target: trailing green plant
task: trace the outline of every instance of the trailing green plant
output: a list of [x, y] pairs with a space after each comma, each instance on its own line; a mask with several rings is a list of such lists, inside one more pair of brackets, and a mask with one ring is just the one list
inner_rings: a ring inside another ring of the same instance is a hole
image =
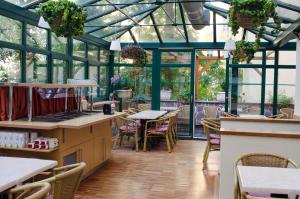
[[0, 68], [0, 83], [3, 82], [7, 82], [8, 80], [8, 74], [6, 70], [5, 71], [5, 67], [4, 69], [1, 65]]
[[[288, 108], [292, 106], [294, 102], [294, 101], [293, 97], [288, 96], [284, 93], [280, 93], [279, 92], [277, 101], [278, 107], [279, 109], [284, 108]], [[273, 96], [270, 96], [269, 101], [269, 103], [273, 103]]]
[[189, 104], [190, 94], [190, 90], [188, 89], [183, 89], [185, 90], [180, 90], [178, 96], [178, 100], [184, 104]]
[[254, 57], [254, 55], [257, 50], [255, 46], [255, 44], [242, 40], [236, 43], [236, 49], [237, 50], [233, 51], [233, 62], [234, 64], [238, 64], [238, 63], [246, 61], [248, 64]]
[[49, 24], [51, 26], [51, 30], [58, 36], [70, 37], [84, 34], [84, 25], [87, 15], [86, 10], [79, 6], [75, 3], [67, 0], [61, 0], [57, 1], [55, 0], [51, 0], [41, 4], [37, 10], [37, 13], [45, 19]]
[[254, 28], [258, 29], [258, 33], [256, 35], [256, 39], [253, 48], [256, 52], [260, 46], [260, 39], [262, 38], [266, 28], [265, 28], [267, 24], [269, 19], [272, 18], [276, 25], [276, 28], [272, 32], [275, 36], [279, 31], [281, 27], [281, 21], [276, 11], [277, 4], [271, 0], [233, 0], [231, 8], [229, 10], [229, 19], [228, 26], [231, 27], [232, 33], [234, 35], [238, 34], [240, 27], [242, 27], [250, 29]]
[[147, 54], [145, 50], [139, 46], [133, 45], [130, 45], [123, 47], [121, 51], [121, 58], [126, 59], [133, 59], [136, 67], [143, 67], [148, 63], [148, 59]]

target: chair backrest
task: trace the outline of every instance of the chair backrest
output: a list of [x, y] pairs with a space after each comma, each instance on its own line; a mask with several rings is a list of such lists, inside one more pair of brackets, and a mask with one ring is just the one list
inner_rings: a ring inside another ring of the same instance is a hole
[[178, 118], [183, 119], [189, 119], [190, 117], [190, 105], [184, 105], [180, 107], [180, 111], [178, 113]]
[[82, 162], [80, 163], [66, 166], [58, 168], [55, 168], [54, 171], [56, 173], [53, 178], [54, 178], [53, 187], [54, 190], [53, 195], [53, 199], [73, 199], [76, 192], [80, 183], [83, 172], [85, 167], [86, 167], [86, 163]]
[[277, 155], [273, 154], [263, 153], [250, 153], [252, 154], [247, 154], [242, 156], [237, 160], [236, 165], [240, 163], [245, 166], [255, 166], [268, 167], [272, 167], [287, 168], [289, 164], [294, 167], [297, 168], [298, 168], [297, 164], [287, 158]]
[[205, 119], [203, 118], [201, 122], [203, 126], [204, 134], [205, 134], [207, 138], [207, 142], [210, 142], [211, 137], [211, 133], [213, 132], [218, 133], [220, 132], [220, 125], [217, 121], [210, 119]]
[[138, 109], [142, 111], [145, 110], [147, 110], [151, 109], [151, 104], [138, 104]]
[[219, 110], [219, 107], [217, 106], [205, 106], [203, 109], [203, 117], [206, 118], [217, 118]]
[[227, 112], [222, 112], [221, 116], [224, 117], [238, 117], [240, 116]]
[[43, 199], [47, 198], [48, 195], [51, 190], [51, 186], [50, 183], [46, 182], [41, 182], [43, 183], [35, 183], [27, 184], [14, 188], [9, 191], [9, 199]]
[[293, 119], [294, 115], [294, 109], [288, 108], [284, 108], [280, 109], [280, 112], [285, 115], [286, 115], [287, 119]]

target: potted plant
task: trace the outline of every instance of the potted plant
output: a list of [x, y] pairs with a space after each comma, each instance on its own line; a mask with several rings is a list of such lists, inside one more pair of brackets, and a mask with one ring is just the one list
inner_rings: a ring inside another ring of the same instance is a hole
[[87, 15], [86, 10], [79, 6], [75, 3], [67, 0], [61, 0], [57, 1], [51, 0], [41, 4], [37, 10], [37, 13], [45, 19], [49, 24], [52, 30], [57, 36], [70, 37], [74, 36], [83, 35], [84, 31], [84, 25]]
[[[281, 21], [278, 15], [275, 10], [277, 6], [272, 0], [233, 0], [231, 6], [229, 10], [229, 19], [228, 26], [231, 28], [233, 35], [236, 35], [241, 27], [247, 29], [251, 29], [255, 28], [258, 29], [258, 33], [256, 35], [256, 40], [253, 48], [256, 52], [260, 46], [260, 40], [263, 36], [266, 29], [265, 27], [267, 24], [269, 19], [272, 18], [276, 25], [276, 28], [272, 32], [275, 36], [279, 31], [281, 27]], [[251, 59], [246, 61], [249, 62]]]
[[3, 83], [8, 81], [8, 74], [6, 70], [5, 70], [3, 66], [0, 66], [0, 83]]
[[257, 50], [255, 46], [255, 44], [242, 40], [236, 43], [236, 49], [237, 50], [233, 51], [233, 62], [234, 64], [238, 64], [238, 63], [246, 61], [248, 64], [254, 57], [254, 55]]
[[188, 89], [183, 89], [185, 90], [180, 90], [178, 96], [179, 103], [180, 102], [183, 104], [189, 104], [190, 102], [190, 90]]
[[129, 86], [128, 80], [126, 78], [122, 78], [121, 75], [117, 75], [119, 76], [113, 77], [111, 79], [111, 83], [114, 87], [115, 92], [118, 97], [123, 99], [127, 99], [132, 97], [132, 90]]
[[130, 45], [123, 47], [121, 51], [121, 58], [126, 59], [132, 59], [134, 60], [134, 64], [138, 67], [143, 67], [147, 64], [148, 60], [146, 51], [142, 48], [139, 46], [133, 45]]

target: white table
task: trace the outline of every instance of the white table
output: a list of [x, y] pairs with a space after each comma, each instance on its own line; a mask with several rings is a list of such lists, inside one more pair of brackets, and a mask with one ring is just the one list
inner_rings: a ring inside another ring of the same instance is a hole
[[166, 114], [167, 112], [168, 111], [164, 111], [148, 110], [144, 110], [146, 111], [142, 111], [138, 113], [128, 116], [129, 119], [133, 119], [146, 120], [151, 120], [156, 119]]
[[2, 157], [0, 157], [0, 193], [10, 188], [20, 184], [25, 181], [37, 175], [42, 172], [50, 169], [56, 166], [57, 166], [57, 161], [26, 158], [3, 157]]
[[177, 111], [178, 109], [178, 107], [160, 107], [160, 110], [163, 111]]
[[264, 193], [269, 194], [273, 193], [280, 194], [288, 194], [289, 198], [293, 199], [300, 194], [300, 170], [291, 168], [275, 168], [265, 167], [243, 166], [238, 166], [237, 171], [241, 192], [258, 193]]

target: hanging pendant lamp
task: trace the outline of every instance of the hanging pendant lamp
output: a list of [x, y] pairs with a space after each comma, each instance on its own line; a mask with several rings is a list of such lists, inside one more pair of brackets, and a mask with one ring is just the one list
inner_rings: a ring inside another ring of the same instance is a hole
[[110, 50], [113, 51], [121, 51], [121, 45], [120, 41], [121, 40], [115, 39], [111, 41]]
[[48, 22], [46, 21], [45, 20], [42, 16], [39, 18], [38, 26], [42, 28], [49, 29], [50, 29], [50, 26]]
[[230, 39], [226, 41], [224, 48], [224, 50], [228, 51], [232, 51], [236, 50], [236, 44], [234, 40], [232, 39]]

